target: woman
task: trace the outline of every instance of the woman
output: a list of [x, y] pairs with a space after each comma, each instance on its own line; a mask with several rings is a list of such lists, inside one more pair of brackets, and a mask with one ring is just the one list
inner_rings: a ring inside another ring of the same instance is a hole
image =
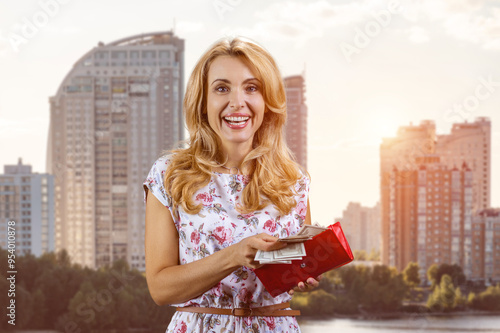
[[296, 311], [286, 309], [294, 290], [305, 291], [317, 287], [319, 279], [310, 278], [288, 292], [273, 298], [265, 289], [252, 270], [261, 266], [254, 258], [257, 250], [270, 251], [287, 246], [277, 240], [297, 232], [304, 223], [311, 224], [308, 201], [309, 179], [291, 158], [282, 134], [286, 118], [286, 98], [281, 76], [273, 59], [263, 48], [248, 40], [238, 38], [217, 42], [200, 58], [189, 80], [184, 100], [184, 111], [190, 136], [188, 148], [175, 151], [157, 159], [144, 183], [146, 206], [146, 233], [145, 238], [146, 276], [151, 296], [158, 305], [169, 304], [178, 307], [166, 332], [239, 332], [256, 331], [301, 332], [294, 317]]

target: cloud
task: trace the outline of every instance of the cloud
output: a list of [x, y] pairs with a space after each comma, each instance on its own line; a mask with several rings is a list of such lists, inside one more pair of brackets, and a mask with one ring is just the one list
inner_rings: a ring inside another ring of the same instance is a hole
[[254, 15], [256, 19], [252, 27], [246, 28], [239, 28], [227, 27], [222, 30], [222, 34], [238, 34], [248, 36], [260, 40], [268, 40], [275, 41], [284, 40], [296, 42], [296, 47], [300, 47], [310, 39], [322, 37], [327, 29], [332, 27], [350, 25], [359, 21], [363, 21], [370, 12], [366, 9], [373, 7], [372, 2], [352, 2], [345, 4], [332, 4], [324, 0], [310, 2], [286, 1], [288, 2], [273, 3], [264, 9], [257, 11]]
[[[481, 45], [484, 49], [500, 49], [500, 13], [499, 2], [494, 3], [484, 0], [455, 0], [451, 1], [441, 0], [422, 0], [418, 1], [410, 0], [404, 0], [402, 3], [403, 10], [402, 15], [406, 20], [413, 23], [418, 23], [420, 27], [425, 23], [436, 22], [442, 26], [444, 33], [460, 41], [465, 41]], [[409, 38], [413, 42], [425, 42], [429, 34], [423, 35], [421, 31], [412, 28], [407, 31]]]
[[429, 39], [428, 31], [425, 29], [419, 26], [412, 26], [407, 32], [409, 36], [409, 40], [414, 43], [416, 44], [428, 42], [430, 38]]

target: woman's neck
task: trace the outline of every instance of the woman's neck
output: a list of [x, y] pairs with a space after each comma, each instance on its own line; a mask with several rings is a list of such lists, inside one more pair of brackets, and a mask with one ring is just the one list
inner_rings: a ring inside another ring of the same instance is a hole
[[242, 164], [245, 158], [251, 150], [251, 147], [243, 147], [240, 145], [233, 145], [230, 147], [223, 147], [222, 159], [221, 163], [225, 161], [224, 166], [229, 168], [233, 168], [235, 167], [241, 170], [243, 166]]

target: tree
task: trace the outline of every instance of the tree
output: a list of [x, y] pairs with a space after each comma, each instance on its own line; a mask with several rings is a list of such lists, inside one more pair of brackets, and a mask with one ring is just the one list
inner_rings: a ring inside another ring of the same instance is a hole
[[438, 279], [437, 281], [437, 276], [438, 266], [437, 264], [433, 264], [428, 268], [427, 272], [427, 276], [428, 280], [431, 284], [431, 289], [434, 289], [439, 283]]
[[442, 276], [440, 284], [435, 287], [432, 293], [429, 297], [427, 303], [428, 308], [434, 311], [448, 311], [453, 310], [456, 304], [455, 302], [457, 294], [451, 278], [449, 275], [446, 274]]
[[412, 289], [420, 284], [421, 282], [419, 274], [420, 267], [419, 267], [418, 263], [412, 262], [410, 262], [404, 270], [403, 272], [404, 280], [411, 289]]
[[380, 261], [380, 252], [378, 251], [374, 248], [373, 247], [368, 255], [367, 260], [370, 261]]
[[365, 250], [354, 250], [354, 254], [353, 252], [354, 258], [356, 260], [363, 261], [367, 260], [367, 255]]
[[438, 284], [440, 283], [442, 276], [447, 275], [450, 277], [454, 285], [461, 285], [465, 283], [466, 279], [466, 278], [461, 267], [457, 264], [449, 265], [451, 264], [449, 264], [444, 263], [440, 265], [439, 266], [436, 273], [436, 280]]

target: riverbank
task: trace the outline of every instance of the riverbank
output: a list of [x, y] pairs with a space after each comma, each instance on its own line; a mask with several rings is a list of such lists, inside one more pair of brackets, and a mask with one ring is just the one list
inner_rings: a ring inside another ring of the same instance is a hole
[[301, 320], [315, 321], [316, 320], [320, 321], [336, 319], [370, 320], [404, 319], [406, 318], [425, 317], [446, 317], [451, 318], [456, 317], [479, 316], [500, 316], [500, 311], [490, 311], [470, 310], [465, 311], [441, 312], [402, 312], [404, 311], [387, 313], [370, 313], [366, 312], [357, 314], [335, 314], [331, 316], [308, 316], [304, 315], [300, 316]]

